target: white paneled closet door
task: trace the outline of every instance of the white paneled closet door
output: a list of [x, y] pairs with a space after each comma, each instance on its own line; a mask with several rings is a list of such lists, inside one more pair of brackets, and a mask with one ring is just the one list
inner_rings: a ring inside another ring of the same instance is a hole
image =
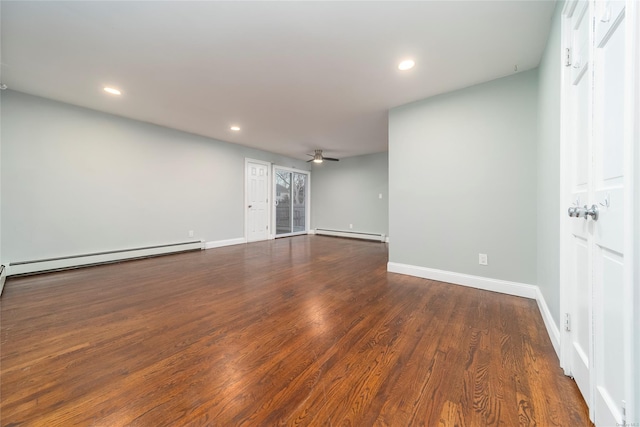
[[565, 317], [565, 330], [562, 339], [562, 362], [566, 372], [573, 376], [590, 409], [590, 416], [597, 426], [624, 425], [631, 413], [635, 414], [633, 391], [636, 373], [633, 352], [634, 286], [632, 278], [633, 262], [628, 253], [633, 244], [633, 222], [628, 219], [634, 213], [629, 191], [634, 168], [633, 155], [634, 121], [633, 92], [635, 87], [630, 69], [628, 22], [625, 13], [630, 2], [620, 1], [573, 1], [566, 4], [563, 20], [563, 45], [565, 49], [563, 81], [563, 168], [565, 203], [569, 216], [564, 216], [562, 306]]

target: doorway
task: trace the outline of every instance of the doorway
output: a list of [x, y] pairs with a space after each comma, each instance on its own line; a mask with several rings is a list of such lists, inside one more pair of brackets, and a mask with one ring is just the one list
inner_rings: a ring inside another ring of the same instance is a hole
[[268, 239], [270, 235], [269, 224], [270, 226], [270, 209], [268, 208], [270, 204], [270, 181], [269, 177], [270, 163], [251, 159], [245, 159], [245, 234], [247, 242], [259, 241]]
[[283, 237], [307, 233], [310, 215], [309, 203], [310, 197], [309, 190], [310, 176], [309, 172], [292, 169], [278, 166], [274, 166], [274, 199], [275, 237]]

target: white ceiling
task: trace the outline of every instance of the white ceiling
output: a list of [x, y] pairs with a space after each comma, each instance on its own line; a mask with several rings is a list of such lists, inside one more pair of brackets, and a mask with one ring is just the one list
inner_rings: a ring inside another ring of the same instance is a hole
[[[316, 148], [324, 149], [326, 157], [345, 157], [387, 150], [387, 113], [390, 108], [438, 94], [512, 74], [516, 64], [521, 72], [538, 66], [549, 30], [555, 1], [448, 1], [410, 2], [194, 2], [136, 1], [121, 2], [1, 1], [2, 81], [11, 89], [303, 159]], [[401, 73], [396, 67], [400, 60], [413, 57], [416, 68]], [[124, 94], [118, 98], [103, 92], [104, 85], [120, 88]], [[231, 124], [243, 128], [239, 133], [229, 130]]]

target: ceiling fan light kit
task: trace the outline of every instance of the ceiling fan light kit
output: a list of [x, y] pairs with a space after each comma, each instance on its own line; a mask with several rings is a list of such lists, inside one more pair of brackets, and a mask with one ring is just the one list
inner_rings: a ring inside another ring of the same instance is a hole
[[322, 163], [324, 160], [331, 161], [339, 161], [339, 159], [335, 158], [324, 157], [322, 154], [323, 150], [317, 149], [316, 149], [314, 154], [313, 155], [309, 154], [308, 155], [314, 157], [306, 162]]

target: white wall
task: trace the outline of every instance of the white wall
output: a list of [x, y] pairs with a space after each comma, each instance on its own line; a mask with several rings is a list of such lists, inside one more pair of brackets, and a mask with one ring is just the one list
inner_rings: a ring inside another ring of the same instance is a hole
[[2, 93], [2, 206], [1, 220], [3, 261], [17, 262], [189, 240], [188, 231], [193, 230], [196, 238], [211, 242], [244, 237], [244, 158], [249, 157], [308, 170], [310, 165], [302, 161], [141, 122], [12, 91]]
[[[2, 153], [2, 131], [1, 133], [2, 125], [2, 100], [4, 91], [0, 91], [0, 167], [2, 163], [1, 151]], [[2, 265], [4, 265], [2, 254], [2, 236], [1, 232], [3, 228], [0, 226], [0, 270]], [[2, 213], [2, 202], [1, 191], [2, 187], [1, 176], [0, 172], [0, 224], [2, 223], [1, 217]], [[4, 284], [0, 281], [0, 294], [1, 294]], [[0, 5], [0, 18], [1, 14], [2, 7]], [[1, 43], [0, 44], [0, 58], [1, 56]], [[0, 78], [0, 84], [2, 81]], [[2, 22], [1, 18], [0, 21], [0, 23]]]
[[[349, 230], [349, 224], [353, 224], [353, 231], [388, 234], [388, 152], [379, 153], [342, 159], [338, 162], [330, 162], [326, 161], [321, 164], [313, 164], [312, 173], [312, 222], [313, 228], [324, 228], [340, 230]], [[378, 197], [382, 193], [382, 200]]]
[[[538, 78], [537, 69], [399, 107], [389, 111], [389, 205], [390, 262], [529, 284], [536, 284], [536, 195], [537, 89]], [[479, 266], [478, 253], [488, 253], [489, 266]]]
[[559, 245], [560, 227], [560, 218], [563, 213], [560, 204], [560, 137], [561, 39], [560, 35], [561, 13], [565, 2], [559, 2], [556, 7], [547, 44], [538, 70], [539, 76], [539, 87], [537, 173], [537, 283], [557, 326], [560, 327], [560, 249]]
[[[2, 255], [2, 226], [1, 228], [2, 220], [2, 174], [0, 169], [0, 271], [3, 265], [5, 265], [3, 256]], [[2, 125], [2, 103], [3, 95], [5, 91], [0, 91], [0, 168], [2, 164], [2, 131], [3, 128]], [[0, 295], [4, 286], [4, 282], [1, 281], [0, 278]]]

